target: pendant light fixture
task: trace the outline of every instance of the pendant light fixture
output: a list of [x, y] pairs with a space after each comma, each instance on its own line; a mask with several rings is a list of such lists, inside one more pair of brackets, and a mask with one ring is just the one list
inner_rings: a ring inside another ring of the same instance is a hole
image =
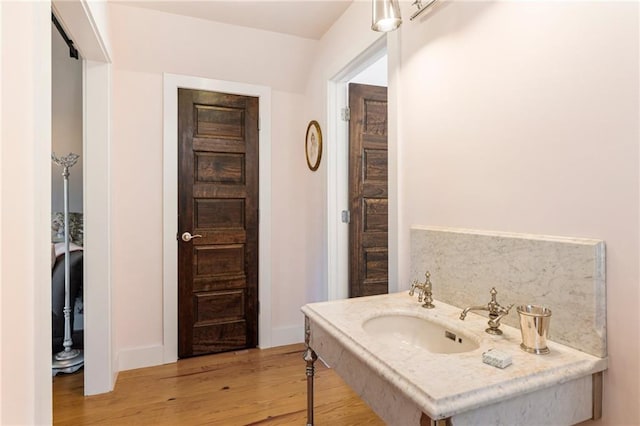
[[398, 0], [372, 0], [373, 7], [372, 12], [372, 30], [382, 32], [392, 31], [398, 28], [402, 22]]

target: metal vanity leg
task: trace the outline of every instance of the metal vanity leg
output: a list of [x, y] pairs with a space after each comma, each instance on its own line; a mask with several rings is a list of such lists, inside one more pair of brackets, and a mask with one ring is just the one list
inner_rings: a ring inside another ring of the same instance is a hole
[[305, 316], [305, 341], [306, 349], [303, 355], [303, 358], [306, 363], [307, 389], [307, 426], [313, 426], [314, 422], [313, 417], [313, 412], [314, 398], [313, 391], [314, 375], [315, 371], [314, 364], [317, 359], [317, 354], [309, 347], [310, 337], [310, 327], [308, 318]]

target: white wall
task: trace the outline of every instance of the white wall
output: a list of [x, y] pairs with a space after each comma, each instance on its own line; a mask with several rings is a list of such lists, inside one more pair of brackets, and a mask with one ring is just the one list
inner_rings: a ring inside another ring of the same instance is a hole
[[[52, 76], [52, 150], [58, 157], [67, 155], [72, 152], [81, 155], [77, 163], [70, 169], [69, 184], [69, 212], [83, 212], [83, 164], [82, 139], [83, 135], [82, 124], [82, 62], [70, 56], [68, 47], [56, 27], [51, 22], [51, 32], [52, 44], [51, 48], [52, 62], [51, 68]], [[52, 197], [51, 212], [63, 212], [64, 206], [62, 168], [52, 163], [51, 168]]]
[[[0, 164], [3, 164], [3, 151], [2, 146], [4, 139], [4, 135], [2, 131], [3, 117], [1, 107], [4, 102], [3, 89], [4, 80], [2, 78], [3, 63], [2, 54], [0, 54]], [[3, 295], [3, 285], [4, 281], [3, 268], [3, 262], [0, 262], [0, 307], [4, 308]], [[3, 211], [3, 197], [0, 196], [0, 223], [2, 225]], [[2, 30], [0, 28], [0, 53], [4, 52], [3, 44], [2, 43], [4, 35]], [[3, 400], [4, 385], [0, 384], [0, 401]], [[3, 419], [4, 405], [0, 403], [0, 419]], [[2, 347], [0, 347], [0, 366], [4, 365], [3, 360]], [[0, 23], [3, 23], [2, 3], [0, 5]], [[0, 315], [0, 330], [3, 329], [4, 320], [2, 315]], [[3, 177], [1, 172], [0, 174], [0, 191], [3, 186]], [[3, 251], [2, 244], [0, 244], [0, 259], [3, 259]], [[0, 224], [0, 232], [3, 231]], [[0, 239], [3, 235], [0, 233]]]
[[51, 91], [51, 10], [48, 2], [1, 2], [0, 7], [0, 19], [2, 68], [0, 74], [0, 119], [2, 123], [0, 151], [0, 196], [1, 200], [0, 229], [0, 338], [0, 424], [15, 425], [49, 424], [51, 420], [51, 354], [50, 335], [51, 331], [50, 250], [50, 209]]
[[603, 423], [620, 425], [640, 423], [638, 407], [640, 367], [639, 325], [639, 189], [638, 4], [594, 2], [452, 2], [443, 4], [423, 22], [407, 23], [402, 27], [400, 104], [402, 109], [401, 175], [404, 182], [402, 190], [400, 247], [405, 248], [399, 281], [406, 289], [408, 282], [408, 227], [413, 224], [434, 225], [604, 239], [607, 250], [607, 273], [609, 369], [605, 374]]
[[[308, 201], [312, 204], [308, 218], [309, 238], [305, 257], [314, 270], [310, 280], [306, 282], [306, 302], [320, 301], [328, 299], [327, 268], [328, 261], [327, 214], [333, 214], [339, 217], [342, 206], [337, 206], [336, 211], [327, 213], [327, 197], [328, 159], [338, 148], [338, 136], [328, 128], [327, 111], [328, 99], [327, 92], [328, 82], [334, 79], [351, 63], [357, 62], [358, 56], [383, 36], [370, 30], [371, 20], [371, 3], [355, 1], [322, 38], [306, 86], [306, 103], [305, 116], [306, 120], [317, 120], [323, 132], [323, 157], [319, 167], [315, 173], [306, 173], [304, 184], [306, 192], [315, 196]], [[339, 174], [336, 169], [330, 172]]]
[[386, 55], [383, 56], [350, 80], [350, 83], [364, 84], [387, 87], [388, 82], [387, 76], [388, 64], [388, 59]]
[[304, 95], [297, 93], [274, 91], [273, 96], [273, 105], [280, 105], [274, 109], [272, 119], [272, 220], [272, 254], [273, 258], [272, 279], [272, 319], [274, 327], [273, 345], [303, 341], [302, 321], [299, 309], [307, 300], [306, 283], [314, 279], [316, 264], [312, 256], [321, 256], [319, 246], [313, 244], [312, 240], [314, 231], [312, 222], [306, 222], [313, 213], [311, 205], [321, 196], [308, 191], [303, 183], [313, 174], [308, 168], [305, 155], [304, 140], [306, 125], [304, 114]]
[[[302, 323], [298, 308], [307, 301], [305, 283], [316, 279], [322, 253], [319, 248], [301, 249], [314, 240], [310, 236], [319, 226], [309, 226], [308, 218], [314, 214], [313, 205], [322, 202], [321, 194], [307, 191], [305, 184], [308, 175], [304, 154], [304, 85], [316, 47], [316, 41], [120, 5], [112, 5], [110, 9], [113, 59], [113, 132], [111, 158], [113, 301], [117, 351], [140, 364], [142, 355], [162, 346], [162, 172], [163, 113], [162, 108], [163, 72], [272, 87], [272, 236], [272, 343], [276, 345], [302, 340]], [[147, 365], [158, 361], [149, 355]]]

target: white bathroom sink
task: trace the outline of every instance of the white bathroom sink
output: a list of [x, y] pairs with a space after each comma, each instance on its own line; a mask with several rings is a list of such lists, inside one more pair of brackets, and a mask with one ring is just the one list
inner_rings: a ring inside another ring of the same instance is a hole
[[399, 314], [393, 314], [370, 318], [363, 323], [363, 329], [370, 335], [379, 339], [384, 342], [399, 348], [410, 346], [421, 348], [433, 353], [451, 354], [472, 351], [479, 348], [479, 344], [469, 337], [423, 318]]

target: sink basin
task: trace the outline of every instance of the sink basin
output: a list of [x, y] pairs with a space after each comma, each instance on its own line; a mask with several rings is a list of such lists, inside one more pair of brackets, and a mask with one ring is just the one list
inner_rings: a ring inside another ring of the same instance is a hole
[[374, 317], [365, 321], [362, 326], [365, 332], [381, 341], [400, 348], [408, 346], [421, 348], [433, 353], [451, 354], [472, 351], [480, 347], [477, 342], [462, 334], [449, 329], [444, 326], [422, 318], [406, 315], [395, 314]]

